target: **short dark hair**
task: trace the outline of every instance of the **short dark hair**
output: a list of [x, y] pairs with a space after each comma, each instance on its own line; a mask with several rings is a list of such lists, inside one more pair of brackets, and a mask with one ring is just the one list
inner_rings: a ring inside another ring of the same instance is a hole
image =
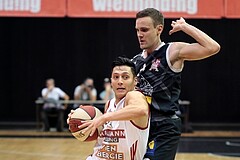
[[146, 9], [139, 11], [136, 15], [136, 19], [146, 17], [150, 17], [153, 21], [153, 23], [154, 27], [155, 27], [160, 24], [164, 25], [164, 17], [162, 13], [156, 9], [152, 8], [146, 8]]
[[125, 57], [120, 56], [116, 58], [112, 63], [112, 70], [113, 72], [113, 68], [117, 66], [127, 66], [131, 68], [131, 71], [134, 77], [136, 77], [136, 70], [135, 65], [130, 59]]

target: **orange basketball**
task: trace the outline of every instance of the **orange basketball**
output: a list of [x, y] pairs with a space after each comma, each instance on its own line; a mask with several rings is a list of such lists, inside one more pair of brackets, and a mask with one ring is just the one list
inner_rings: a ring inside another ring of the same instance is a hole
[[99, 127], [92, 136], [88, 136], [90, 135], [90, 132], [88, 132], [83, 135], [81, 131], [84, 129], [81, 129], [81, 130], [77, 127], [80, 126], [82, 123], [82, 121], [91, 120], [102, 115], [102, 112], [97, 108], [93, 106], [89, 105], [83, 105], [85, 106], [81, 106], [75, 110], [75, 112], [71, 115], [71, 119], [69, 121], [69, 127], [70, 131], [74, 137], [80, 141], [91, 141], [96, 140], [98, 136], [102, 129], [102, 127]]

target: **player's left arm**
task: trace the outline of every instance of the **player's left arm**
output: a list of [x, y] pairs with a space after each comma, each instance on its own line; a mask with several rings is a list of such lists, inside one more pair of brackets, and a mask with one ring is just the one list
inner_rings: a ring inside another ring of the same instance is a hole
[[141, 92], [137, 91], [132, 91], [127, 93], [125, 104], [126, 102], [125, 109], [127, 110], [126, 113], [135, 124], [143, 128], [147, 126], [148, 125], [149, 113], [150, 110], [146, 98]]
[[[125, 101], [125, 107], [115, 112], [108, 112], [103, 115], [104, 118], [106, 122], [109, 121], [116, 121], [127, 120], [140, 121], [144, 122], [144, 120], [142, 121], [142, 117], [148, 117], [149, 113], [148, 104], [145, 97], [141, 92], [137, 91], [131, 91], [127, 93]], [[146, 121], [145, 121], [147, 124], [147, 118]]]
[[177, 42], [173, 43], [169, 50], [171, 54], [169, 55], [175, 57], [176, 55], [175, 59], [190, 60], [197, 60], [206, 58], [215, 54], [219, 52], [220, 48], [220, 45], [213, 39], [205, 33], [197, 28], [185, 22], [184, 18], [180, 18], [180, 19], [176, 21], [172, 21], [172, 25], [171, 23], [172, 29], [169, 33], [170, 35], [175, 32], [182, 31], [196, 40], [196, 43], [191, 43]]
[[85, 128], [82, 133], [85, 133], [91, 130], [91, 134], [92, 136], [96, 129], [97, 128], [102, 125], [108, 121], [114, 121], [129, 120], [133, 120], [134, 123], [141, 127], [146, 127], [148, 123], [149, 110], [147, 101], [146, 100], [145, 96], [141, 93], [137, 91], [132, 91], [127, 93], [125, 103], [125, 107], [115, 112], [108, 112], [97, 118], [93, 120], [86, 122], [80, 126], [79, 126], [81, 130], [81, 128]]

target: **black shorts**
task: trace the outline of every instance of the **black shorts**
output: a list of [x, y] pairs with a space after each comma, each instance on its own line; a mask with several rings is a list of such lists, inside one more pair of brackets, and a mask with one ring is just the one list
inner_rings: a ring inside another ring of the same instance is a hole
[[147, 151], [145, 155], [145, 158], [149, 158], [151, 160], [174, 160], [177, 150], [181, 134], [181, 119], [177, 117], [173, 118], [169, 117], [161, 121], [159, 121], [151, 122], [149, 135]]

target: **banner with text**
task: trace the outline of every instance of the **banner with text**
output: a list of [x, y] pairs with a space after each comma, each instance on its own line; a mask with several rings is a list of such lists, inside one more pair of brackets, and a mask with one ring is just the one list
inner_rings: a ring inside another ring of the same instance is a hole
[[0, 16], [5, 16], [24, 17], [62, 17], [66, 15], [66, 0], [0, 0]]
[[225, 0], [225, 17], [228, 18], [240, 18], [240, 0]]
[[136, 13], [140, 10], [150, 7], [155, 8], [159, 10], [163, 13], [166, 18], [176, 18], [180, 17], [191, 18], [221, 18], [224, 13], [224, 0], [68, 0], [68, 8], [67, 15], [70, 17], [98, 17], [115, 18], [113, 17], [120, 18], [134, 18]]

